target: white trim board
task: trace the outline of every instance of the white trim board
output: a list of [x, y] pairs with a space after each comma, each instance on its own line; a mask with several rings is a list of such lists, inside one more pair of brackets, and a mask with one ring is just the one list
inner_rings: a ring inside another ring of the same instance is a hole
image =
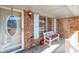
[[56, 33], [57, 32], [56, 27], [56, 19], [54, 17], [54, 32]]
[[[0, 8], [7, 9], [7, 10], [11, 10], [11, 8], [2, 6], [0, 6]], [[14, 8], [13, 9], [14, 11], [23, 12], [22, 10], [18, 10]]]

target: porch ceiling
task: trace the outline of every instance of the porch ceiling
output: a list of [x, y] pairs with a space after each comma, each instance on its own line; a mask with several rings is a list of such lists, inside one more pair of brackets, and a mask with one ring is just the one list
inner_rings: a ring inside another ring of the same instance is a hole
[[[57, 18], [63, 18], [75, 16], [79, 16], [79, 5], [8, 5], [5, 7], [9, 7], [22, 10], [28, 10], [26, 11], [31, 10], [33, 12], [39, 13], [40, 15], [44, 16], [48, 16], [54, 18], [52, 17]], [[4, 4], [4, 6], [5, 6], [5, 5]]]

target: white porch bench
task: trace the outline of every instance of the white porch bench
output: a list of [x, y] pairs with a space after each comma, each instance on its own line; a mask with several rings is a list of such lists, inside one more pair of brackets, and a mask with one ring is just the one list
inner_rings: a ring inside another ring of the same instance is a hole
[[47, 44], [50, 48], [51, 46], [52, 41], [57, 40], [58, 40], [59, 43], [59, 34], [52, 32], [54, 31], [48, 31], [50, 32], [45, 32], [44, 35], [44, 44]]

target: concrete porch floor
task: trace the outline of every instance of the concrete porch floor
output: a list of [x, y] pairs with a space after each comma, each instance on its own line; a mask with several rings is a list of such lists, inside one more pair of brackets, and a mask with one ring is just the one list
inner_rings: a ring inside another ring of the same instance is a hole
[[47, 45], [41, 46], [42, 45], [38, 45], [28, 50], [25, 49], [17, 53], [50, 53], [48, 52], [53, 53], [65, 53], [65, 40], [64, 39], [60, 39], [59, 43], [57, 40], [56, 40], [52, 42], [52, 47], [49, 48]]

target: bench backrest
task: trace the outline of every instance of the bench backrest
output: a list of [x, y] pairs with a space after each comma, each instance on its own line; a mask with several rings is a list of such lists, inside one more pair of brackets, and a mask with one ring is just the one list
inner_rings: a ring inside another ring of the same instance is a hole
[[48, 37], [52, 35], [57, 34], [55, 32], [51, 31], [47, 32], [44, 32], [44, 40], [47, 36]]

